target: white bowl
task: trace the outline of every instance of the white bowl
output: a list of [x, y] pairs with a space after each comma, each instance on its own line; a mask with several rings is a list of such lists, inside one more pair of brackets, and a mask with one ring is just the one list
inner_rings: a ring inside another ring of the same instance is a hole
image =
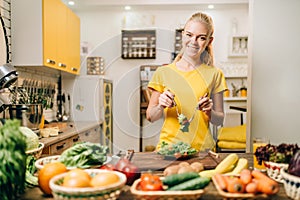
[[127, 180], [125, 174], [122, 173], [117, 171], [113, 171], [98, 169], [85, 169], [85, 171], [89, 173], [92, 177], [100, 173], [109, 172], [113, 173], [119, 176], [120, 180], [118, 183], [112, 184], [110, 186], [100, 187], [94, 187], [76, 188], [72, 188], [61, 186], [64, 177], [66, 176], [67, 172], [65, 173], [54, 176], [50, 181], [50, 188], [51, 188], [54, 199], [59, 200], [77, 200], [81, 199], [88, 200], [97, 200], [116, 199], [118, 198], [122, 190], [125, 185]]
[[300, 199], [300, 177], [295, 176], [288, 173], [287, 172], [287, 167], [283, 167], [280, 172], [282, 177], [283, 182], [285, 190], [285, 191], [287, 195], [288, 196], [293, 199], [298, 200]]

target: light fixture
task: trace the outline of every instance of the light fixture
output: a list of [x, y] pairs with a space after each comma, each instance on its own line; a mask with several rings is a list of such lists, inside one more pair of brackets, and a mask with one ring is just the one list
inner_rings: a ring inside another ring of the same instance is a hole
[[127, 10], [131, 10], [131, 6], [125, 6], [124, 9]]
[[214, 5], [213, 4], [209, 4], [208, 7], [208, 9], [214, 9]]
[[75, 2], [73, 1], [68, 1], [68, 5], [72, 5], [71, 6], [75, 5]]

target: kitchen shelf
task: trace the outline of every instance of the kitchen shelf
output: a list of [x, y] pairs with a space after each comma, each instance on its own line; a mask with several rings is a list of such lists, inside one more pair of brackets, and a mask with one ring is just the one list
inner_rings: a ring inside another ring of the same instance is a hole
[[230, 37], [229, 46], [229, 57], [247, 57], [248, 55], [248, 36], [244, 35], [235, 35]]
[[224, 101], [247, 101], [247, 97], [224, 97]]

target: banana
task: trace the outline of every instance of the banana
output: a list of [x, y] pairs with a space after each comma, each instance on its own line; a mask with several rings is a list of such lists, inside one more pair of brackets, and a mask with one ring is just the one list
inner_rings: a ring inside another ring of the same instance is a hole
[[236, 176], [234, 175], [239, 175], [242, 170], [248, 168], [248, 160], [244, 158], [240, 158], [237, 163], [236, 167], [230, 172], [225, 174], [227, 175], [231, 175]]
[[217, 173], [215, 169], [211, 169], [209, 170], [204, 170], [200, 172], [199, 173], [200, 177], [204, 177], [211, 178]]
[[232, 153], [227, 156], [216, 166], [215, 171], [218, 173], [223, 174], [229, 171], [233, 164], [234, 165], [235, 165], [239, 159], [238, 155], [236, 153]]

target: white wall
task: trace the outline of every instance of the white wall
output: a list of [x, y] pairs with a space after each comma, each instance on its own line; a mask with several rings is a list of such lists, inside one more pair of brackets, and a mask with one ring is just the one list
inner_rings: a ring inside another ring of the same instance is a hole
[[251, 31], [252, 43], [252, 55], [250, 61], [252, 66], [251, 105], [251, 132], [253, 137], [265, 137], [269, 138], [271, 143], [278, 144], [283, 142], [290, 143], [300, 143], [299, 124], [299, 119], [300, 107], [299, 103], [300, 95], [300, 81], [299, 77], [300, 71], [300, 25], [299, 27], [300, 15], [299, 11], [300, 5], [300, 0], [290, 0], [286, 1], [278, 0], [251, 0], [250, 17], [253, 22]]
[[[169, 63], [171, 60], [171, 53], [174, 47], [174, 41], [175, 29], [180, 27], [192, 13], [199, 11], [195, 7], [191, 9], [174, 10], [161, 8], [148, 10], [147, 9], [135, 11], [125, 12], [115, 9], [94, 9], [75, 11], [81, 20], [81, 41], [87, 43], [90, 47], [90, 56], [100, 56], [104, 57], [106, 65], [105, 75], [113, 80], [113, 115], [114, 125], [113, 130], [116, 150], [119, 149], [126, 150], [130, 148], [139, 151], [139, 89], [140, 85], [139, 78], [139, 66], [147, 64], [158, 64]], [[214, 45], [216, 61], [217, 64], [224, 61], [228, 61], [228, 41], [232, 29], [231, 24], [233, 19], [236, 19], [238, 23], [238, 33], [243, 34], [247, 34], [248, 30], [248, 4], [222, 8], [219, 10], [204, 10], [212, 16], [215, 24], [215, 36]], [[156, 59], [143, 60], [124, 60], [120, 58], [121, 54], [121, 30], [124, 28], [155, 28], [157, 31], [157, 45], [158, 53]], [[145, 144], [155, 144], [159, 130], [161, 121], [154, 124], [148, 124], [145, 132]], [[85, 75], [86, 71], [85, 60], [83, 60], [82, 65], [81, 74]]]

